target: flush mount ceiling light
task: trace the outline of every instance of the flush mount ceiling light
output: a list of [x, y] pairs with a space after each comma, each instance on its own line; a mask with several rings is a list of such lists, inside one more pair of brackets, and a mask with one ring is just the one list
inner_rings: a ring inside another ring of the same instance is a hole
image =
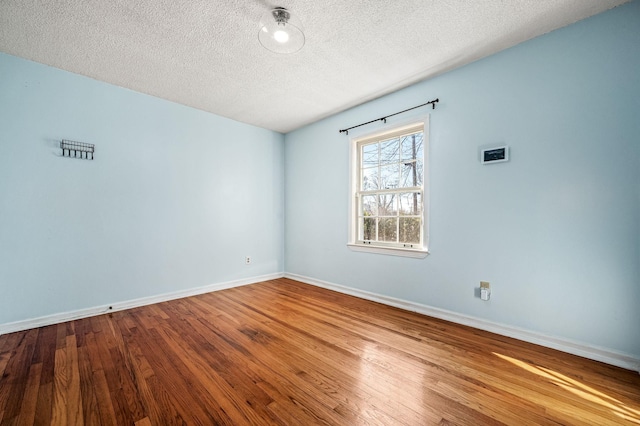
[[301, 24], [294, 18], [292, 18], [289, 11], [281, 7], [277, 7], [265, 14], [260, 21], [260, 29], [258, 35], [260, 43], [267, 49], [273, 52], [287, 54], [299, 51], [303, 46], [305, 42], [305, 37], [303, 33]]

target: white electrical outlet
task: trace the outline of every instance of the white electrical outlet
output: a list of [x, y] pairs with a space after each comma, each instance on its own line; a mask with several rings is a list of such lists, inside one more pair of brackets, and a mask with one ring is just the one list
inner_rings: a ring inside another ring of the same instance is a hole
[[491, 295], [490, 289], [486, 288], [481, 288], [480, 291], [480, 296], [481, 300], [486, 301], [488, 301], [490, 298], [490, 293]]
[[251, 260], [252, 261], [250, 256], [246, 256], [245, 260], [245, 264], [247, 265], [251, 264]]
[[488, 301], [490, 298], [491, 291], [490, 287], [490, 283], [486, 281], [481, 281], [480, 284], [480, 296], [481, 300], [486, 301]]

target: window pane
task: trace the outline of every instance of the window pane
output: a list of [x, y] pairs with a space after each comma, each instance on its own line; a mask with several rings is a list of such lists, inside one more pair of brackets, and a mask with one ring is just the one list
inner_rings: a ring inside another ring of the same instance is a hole
[[413, 135], [404, 136], [401, 141], [401, 162], [407, 162], [419, 158], [423, 158], [423, 133], [411, 134]]
[[365, 191], [379, 189], [379, 184], [378, 167], [372, 168], [363, 169], [362, 174], [362, 190]]
[[400, 174], [400, 165], [396, 163], [391, 165], [383, 166], [380, 167], [380, 176], [379, 185], [380, 189], [392, 189], [397, 188], [399, 184]]
[[399, 163], [399, 139], [392, 139], [380, 143], [380, 164]]
[[379, 162], [378, 147], [378, 143], [372, 143], [374, 144], [363, 145], [361, 149], [362, 149], [362, 167], [366, 167], [377, 166]]
[[416, 164], [417, 180], [418, 186], [422, 186], [424, 182], [423, 181], [424, 164], [424, 160], [422, 158], [418, 158], [420, 159], [416, 160]]
[[367, 216], [378, 216], [378, 201], [377, 196], [373, 195], [362, 196], [362, 215], [366, 217]]
[[400, 187], [413, 187], [422, 185], [423, 177], [423, 133], [417, 133], [402, 138], [402, 174], [400, 180]]
[[413, 193], [404, 193], [400, 194], [399, 199], [399, 213], [401, 216], [406, 215], [415, 215], [417, 216], [422, 214], [422, 195], [418, 192]]
[[397, 242], [397, 218], [380, 218], [378, 226], [378, 240], [382, 241]]
[[397, 198], [398, 198], [397, 194], [382, 194], [378, 196], [378, 216], [397, 216]]
[[400, 180], [400, 187], [412, 187], [421, 186], [422, 176], [422, 171], [420, 166], [417, 161], [412, 160], [402, 164], [402, 174]]
[[416, 244], [420, 243], [420, 219], [412, 217], [400, 217], [399, 227], [400, 235], [399, 241], [405, 243]]
[[376, 240], [376, 218], [365, 217], [361, 219], [361, 225], [360, 234], [361, 232], [360, 238], [363, 240]]

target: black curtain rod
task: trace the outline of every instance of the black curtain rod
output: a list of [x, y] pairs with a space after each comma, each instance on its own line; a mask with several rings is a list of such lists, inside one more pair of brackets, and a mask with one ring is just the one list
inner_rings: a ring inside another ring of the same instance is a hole
[[422, 107], [431, 104], [433, 109], [435, 109], [435, 104], [439, 102], [438, 98], [435, 99], [420, 105], [392, 114], [373, 120], [350, 127], [346, 129], [339, 130], [339, 133], [344, 133], [348, 135], [348, 131], [355, 128], [359, 127], [379, 121], [382, 121], [386, 123], [386, 119], [390, 117]]

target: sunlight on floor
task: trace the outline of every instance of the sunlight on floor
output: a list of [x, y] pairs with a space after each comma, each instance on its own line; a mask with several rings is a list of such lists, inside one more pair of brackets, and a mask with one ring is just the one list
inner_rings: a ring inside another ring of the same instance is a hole
[[535, 366], [520, 360], [501, 354], [493, 352], [494, 355], [515, 365], [525, 370], [547, 379], [556, 385], [588, 401], [602, 406], [611, 410], [617, 416], [634, 423], [640, 424], [640, 410], [628, 406], [622, 402], [576, 380], [555, 371], [539, 366]]
[[388, 372], [400, 367], [396, 360], [387, 353], [380, 350], [377, 344], [365, 342], [361, 347], [362, 352], [361, 357], [359, 376], [360, 382], [383, 394], [396, 395], [400, 395], [404, 406], [414, 409], [424, 406], [424, 372], [420, 371], [411, 371], [411, 377], [398, 378]]

